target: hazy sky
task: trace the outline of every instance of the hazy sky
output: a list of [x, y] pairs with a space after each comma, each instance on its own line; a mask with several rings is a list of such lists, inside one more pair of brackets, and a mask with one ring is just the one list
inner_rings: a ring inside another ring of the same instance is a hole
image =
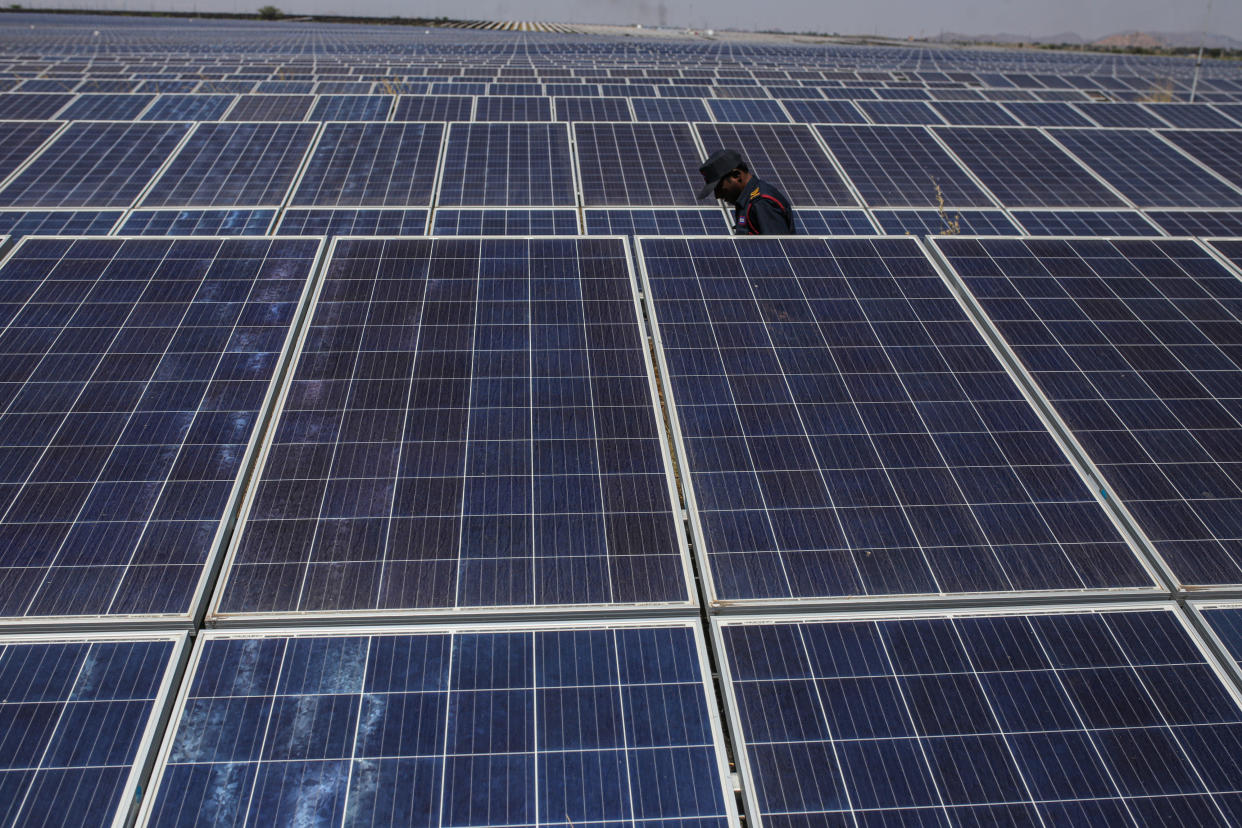
[[1071, 32], [1092, 38], [1123, 31], [1141, 30], [1169, 32], [1208, 31], [1242, 39], [1242, 0], [998, 0], [423, 0], [414, 4], [392, 0], [32, 0], [27, 7], [54, 6], [147, 9], [151, 7], [201, 10], [248, 11], [269, 2], [288, 12], [426, 16], [485, 19], [657, 24], [662, 21], [675, 26], [831, 32], [846, 34], [876, 33], [895, 36], [931, 36], [943, 30], [976, 34], [1009, 33], [1042, 36]]

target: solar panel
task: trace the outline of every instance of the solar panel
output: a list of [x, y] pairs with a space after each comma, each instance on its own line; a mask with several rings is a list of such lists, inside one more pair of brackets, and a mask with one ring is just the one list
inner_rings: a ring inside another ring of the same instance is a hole
[[576, 199], [573, 178], [573, 168], [567, 125], [559, 123], [457, 123], [450, 125], [437, 203], [446, 206], [550, 206], [575, 205]]
[[556, 119], [560, 121], [577, 122], [603, 121], [608, 122], [628, 122], [634, 119], [627, 99], [622, 97], [556, 97], [555, 102]]
[[706, 102], [718, 122], [730, 124], [757, 123], [788, 123], [790, 119], [778, 101], [767, 99], [707, 99]]
[[1217, 236], [1242, 236], [1242, 211], [1204, 210], [1189, 210], [1187, 211], [1147, 211], [1147, 216], [1166, 232], [1172, 235]]
[[[1239, 158], [1242, 158], [1242, 130], [1224, 132], [1218, 131], [1201, 131], [1179, 130], [1159, 133], [1207, 167], [1236, 186], [1242, 186], [1242, 171], [1239, 171]], [[1222, 203], [1202, 206], [1226, 206]]]
[[1036, 236], [1146, 236], [1160, 235], [1153, 224], [1145, 219], [1141, 212], [1121, 210], [1099, 211], [1056, 210], [1013, 210], [1012, 215], [1023, 226], [1025, 234]]
[[569, 209], [499, 209], [479, 210], [457, 209], [441, 209], [436, 211], [433, 220], [431, 235], [442, 236], [468, 236], [479, 235], [492, 236], [577, 235], [579, 231], [576, 211]]
[[127, 207], [135, 200], [190, 129], [187, 124], [79, 122], [71, 124], [60, 134], [0, 192], [0, 205], [32, 207]]
[[234, 209], [230, 210], [136, 210], [131, 212], [118, 232], [121, 235], [166, 236], [174, 235], [209, 236], [243, 236], [266, 235], [275, 217], [276, 209]]
[[635, 120], [649, 122], [654, 121], [675, 122], [705, 121], [710, 117], [703, 100], [695, 98], [667, 97], [663, 98], [630, 98]]
[[392, 117], [393, 121], [438, 121], [442, 122], [470, 120], [473, 108], [473, 97], [463, 96], [401, 95], [397, 100], [396, 108]]
[[475, 102], [474, 121], [552, 121], [551, 101], [548, 97], [500, 95], [479, 96]]
[[1109, 499], [1123, 503], [1182, 585], [1242, 583], [1242, 528], [1237, 525], [1242, 488], [1233, 478], [1241, 449], [1237, 386], [1240, 373], [1236, 348], [1242, 326], [1242, 282], [1194, 242], [1175, 240], [941, 240], [936, 242], [1105, 478]]
[[1198, 165], [1148, 131], [1134, 130], [1056, 130], [1052, 133], [1055, 138], [1135, 204], [1142, 207], [1219, 207], [1242, 206], [1242, 193]]
[[1068, 103], [1048, 102], [1026, 102], [1016, 101], [1003, 103], [1004, 108], [1013, 114], [1016, 119], [1029, 126], [1046, 127], [1060, 126], [1071, 127], [1092, 127], [1093, 123]]
[[938, 101], [930, 105], [949, 123], [957, 125], [983, 125], [1016, 126], [1020, 123], [997, 103], [980, 101]]
[[255, 94], [251, 95], [240, 95], [226, 117], [227, 121], [242, 122], [264, 121], [271, 122], [280, 122], [303, 121], [315, 102], [315, 96], [305, 95]]
[[1104, 185], [1096, 180], [1078, 163], [1040, 131], [1026, 128], [959, 128], [936, 130], [940, 137], [958, 157], [1006, 207], [1124, 207], [1124, 202]]
[[851, 210], [797, 209], [794, 216], [797, 233], [803, 235], [873, 235], [877, 232], [864, 210]]
[[876, 210], [871, 211], [884, 234], [891, 235], [924, 235], [953, 234], [1002, 235], [1021, 234], [1019, 228], [1010, 221], [1001, 210], [947, 210], [943, 213], [938, 210]]
[[696, 124], [695, 128], [707, 153], [723, 148], [739, 149], [749, 165], [750, 172], [781, 190], [796, 208], [807, 206], [856, 206], [858, 202], [809, 127], [801, 124], [774, 125], [756, 124]]
[[950, 206], [992, 206], [992, 201], [961, 167], [925, 129], [913, 127], [821, 126], [816, 128], [867, 205], [879, 206], [936, 206], [942, 202]]
[[164, 94], [159, 96], [143, 114], [140, 120], [155, 121], [217, 121], [231, 106], [235, 98], [229, 95], [177, 94]]
[[1142, 104], [1144, 108], [1156, 114], [1161, 119], [1180, 129], [1236, 129], [1238, 125], [1208, 105], [1202, 104], [1162, 103], [1149, 102]]
[[839, 599], [843, 597], [1151, 588], [1150, 578], [913, 239], [642, 239], [640, 245], [673, 421], [681, 438], [682, 474], [714, 602]]
[[682, 536], [673, 518], [672, 484], [664, 460], [645, 343], [631, 290], [626, 248], [620, 239], [464, 239], [349, 240], [337, 238], [324, 284], [230, 557], [214, 616], [225, 619], [282, 613], [379, 614], [475, 609], [687, 604]]
[[81, 634], [37, 637], [0, 636], [0, 686], [4, 691], [0, 709], [0, 744], [4, 745], [4, 771], [0, 775], [0, 819], [7, 825], [124, 826], [145, 775], [144, 765], [159, 729], [161, 712], [166, 709], [178, 661], [185, 647], [184, 634], [134, 634], [123, 637]]
[[636, 825], [673, 824], [720, 828], [738, 825], [702, 638], [693, 624], [653, 625], [433, 628], [225, 634], [207, 632], [192, 665], [142, 818], [153, 825], [176, 825], [188, 818], [219, 824], [291, 824], [312, 813], [316, 825]]
[[749, 816], [762, 824], [959, 825], [1228, 824], [1238, 819], [1236, 789], [1242, 733], [1237, 695], [1171, 606], [1158, 605], [1143, 609], [970, 613], [719, 622], [730, 705], [737, 716], [735, 735]]
[[48, 623], [158, 616], [166, 623], [184, 622], [202, 599], [225, 519], [240, 495], [240, 483], [284, 348], [319, 247], [319, 240], [233, 239], [55, 239], [27, 237], [0, 268], [0, 284], [4, 291], [0, 433], [3, 475], [0, 490], [0, 618]]
[[573, 125], [579, 177], [584, 206], [635, 205], [675, 206], [699, 204], [696, 195], [704, 181], [698, 171], [701, 155], [690, 127], [686, 124], [656, 123], [579, 123]]
[[0, 93], [0, 120], [24, 120], [37, 121], [50, 119], [76, 96], [71, 94], [39, 93]]
[[316, 124], [230, 123], [200, 123], [143, 200], [142, 207], [213, 207], [278, 205], [282, 203], [318, 130]]
[[60, 125], [55, 123], [19, 122], [0, 122], [0, 181], [4, 180], [16, 170], [42, 146], [58, 129]]
[[386, 121], [395, 101], [393, 96], [385, 95], [336, 94], [336, 95], [319, 95], [309, 117], [310, 121]]
[[63, 210], [18, 211], [0, 211], [0, 235], [10, 236], [13, 240], [28, 235], [102, 235], [110, 232], [123, 215], [125, 211]]
[[615, 209], [584, 209], [585, 232], [590, 235], [625, 235], [631, 237], [643, 235], [731, 235], [731, 226], [719, 208], [643, 209], [639, 210]]
[[373, 209], [360, 210], [340, 209], [288, 209], [282, 215], [277, 233], [281, 235], [424, 235], [429, 210]]
[[875, 124], [913, 125], [943, 124], [944, 120], [925, 103], [918, 101], [873, 101], [864, 99], [853, 102]]
[[1165, 122], [1157, 117], [1137, 103], [1099, 103], [1079, 102], [1072, 105], [1101, 126], [1106, 127], [1157, 128], [1166, 126]]
[[430, 206], [444, 128], [439, 124], [393, 123], [330, 123], [325, 125], [291, 200], [292, 205], [307, 207], [337, 207]]
[[795, 122], [810, 123], [866, 123], [866, 120], [852, 102], [847, 100], [784, 100], [783, 105]]
[[63, 120], [73, 120], [126, 121], [135, 120], [154, 99], [155, 95], [143, 94], [85, 94], [79, 96], [59, 113], [59, 118]]

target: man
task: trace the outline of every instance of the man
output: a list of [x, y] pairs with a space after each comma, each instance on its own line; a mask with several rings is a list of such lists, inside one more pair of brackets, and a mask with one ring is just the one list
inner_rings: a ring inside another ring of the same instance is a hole
[[701, 200], [709, 194], [734, 205], [735, 215], [734, 234], [739, 235], [793, 235], [795, 231], [792, 207], [787, 197], [774, 187], [751, 174], [746, 163], [738, 151], [722, 149], [709, 157], [699, 169], [706, 183], [697, 196]]

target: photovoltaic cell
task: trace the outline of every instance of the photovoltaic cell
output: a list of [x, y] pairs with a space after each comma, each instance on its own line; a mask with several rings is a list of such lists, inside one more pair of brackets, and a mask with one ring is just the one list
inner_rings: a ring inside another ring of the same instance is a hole
[[362, 95], [341, 94], [337, 95], [320, 95], [309, 117], [310, 121], [386, 121], [395, 99], [392, 95]]
[[362, 236], [385, 235], [421, 235], [425, 234], [428, 210], [422, 209], [407, 210], [391, 209], [353, 210], [347, 209], [289, 209], [284, 212], [277, 231], [277, 235], [357, 235]]
[[938, 134], [961, 160], [1006, 207], [1126, 207], [1121, 199], [1089, 175], [1083, 167], [1038, 130], [1019, 128], [959, 128], [936, 130]]
[[576, 204], [568, 130], [565, 124], [458, 123], [450, 125], [437, 203], [446, 206], [571, 206]]
[[958, 125], [977, 125], [1016, 126], [1020, 123], [997, 103], [981, 101], [938, 101], [930, 104], [948, 123]]
[[318, 129], [315, 124], [231, 123], [199, 123], [190, 138], [143, 200], [144, 207], [212, 207], [278, 205], [282, 202]]
[[318, 248], [317, 240], [25, 239], [0, 269], [0, 284], [6, 297], [1, 338], [0, 461], [0, 616], [10, 619], [128, 617], [139, 615], [186, 616], [194, 607], [231, 501], [239, 496], [238, 479]]
[[634, 120], [627, 99], [623, 97], [557, 97], [555, 101], [556, 119], [560, 121], [577, 122], [603, 121], [614, 122], [628, 122]]
[[863, 210], [850, 210], [798, 209], [795, 213], [795, 229], [799, 235], [873, 235], [877, 232]]
[[1085, 114], [1102, 127], [1147, 128], [1160, 128], [1166, 126], [1165, 122], [1151, 113], [1138, 103], [1109, 103], [1075, 102], [1074, 107]]
[[444, 127], [440, 124], [394, 123], [330, 123], [325, 125], [291, 201], [293, 205], [304, 207], [397, 207], [430, 205]]
[[427, 630], [230, 636], [206, 633], [155, 779], [147, 824], [166, 827], [197, 820], [215, 824], [298, 824], [301, 815], [313, 814], [315, 825], [487, 825], [526, 826], [679, 825], [720, 828], [738, 823], [726, 795], [724, 760], [698, 631], [683, 625], [512, 629]]
[[77, 96], [71, 94], [42, 93], [38, 94], [18, 93], [0, 93], [0, 119], [38, 121], [50, 119], [61, 109]]
[[844, 125], [816, 127], [867, 205], [882, 206], [937, 206], [943, 197], [943, 203], [950, 206], [991, 206], [992, 202], [961, 167], [926, 130], [918, 127], [877, 127]]
[[269, 613], [351, 613], [688, 602], [681, 539], [674, 519], [644, 342], [631, 290], [625, 247], [620, 239], [339, 239], [233, 551], [216, 617]]
[[1004, 108], [1025, 125], [1041, 127], [1063, 126], [1068, 127], [1093, 127], [1092, 122], [1067, 103], [1057, 102], [1027, 102], [1015, 101], [1003, 103]]
[[106, 235], [120, 219], [125, 211], [63, 210], [20, 211], [0, 211], [0, 235], [8, 235], [14, 240], [26, 235]]
[[59, 119], [76, 121], [85, 120], [116, 121], [134, 121], [156, 96], [147, 94], [88, 94], [79, 96], [59, 113]]
[[645, 239], [640, 242], [671, 404], [684, 451], [683, 481], [689, 485], [715, 601], [738, 601], [1096, 589], [1152, 586], [1152, 581], [913, 239]]
[[852, 102], [847, 100], [783, 100], [782, 104], [796, 122], [809, 123], [866, 123], [866, 120]]
[[[631, 205], [656, 206], [697, 205], [696, 195], [704, 180], [697, 170], [702, 160], [688, 124], [648, 123], [580, 123], [573, 125], [584, 206]], [[630, 169], [634, 174], [618, 173]]]
[[60, 125], [55, 123], [17, 122], [0, 122], [0, 181], [4, 180], [24, 163], [29, 158], [56, 132]]
[[437, 121], [442, 122], [470, 120], [473, 106], [473, 98], [465, 96], [402, 95], [398, 98], [396, 109], [393, 115], [393, 121]]
[[[777, 101], [768, 99], [707, 99], [706, 102], [716, 119], [722, 123], [734, 124], [753, 123], [788, 123], [790, 119]], [[753, 151], [752, 147], [747, 147], [747, 151]]]
[[238, 209], [234, 210], [137, 210], [130, 213], [118, 234], [151, 236], [180, 235], [261, 236], [267, 233], [276, 213], [275, 209]]
[[217, 121], [229, 109], [235, 98], [231, 95], [177, 94], [160, 95], [140, 119], [148, 121]]
[[474, 121], [516, 121], [520, 122], [552, 120], [551, 100], [547, 97], [500, 95], [479, 96], [475, 103]]
[[862, 110], [869, 120], [876, 124], [911, 125], [943, 124], [944, 120], [923, 101], [874, 101], [865, 99], [854, 101], [855, 105]]
[[[1235, 185], [1242, 186], [1242, 172], [1239, 168], [1239, 160], [1242, 156], [1242, 129], [1225, 132], [1180, 130], [1181, 131], [1165, 131], [1160, 134], [1202, 163]], [[1226, 206], [1222, 204], [1204, 206]]]
[[1242, 211], [1206, 210], [1208, 211], [1147, 211], [1147, 215], [1163, 229], [1172, 235], [1213, 236], [1242, 236]]
[[943, 234], [951, 230], [964, 234], [987, 235], [1015, 235], [1021, 232], [1000, 210], [950, 210], [943, 214], [938, 210], [877, 210], [871, 211], [884, 234], [891, 235], [910, 235]]
[[1152, 224], [1136, 211], [1076, 211], [1054, 210], [1015, 210], [1012, 214], [1022, 225], [1028, 235], [1043, 236], [1154, 236], [1159, 234]]
[[584, 211], [586, 230], [588, 235], [624, 235], [632, 237], [646, 235], [730, 235], [730, 226], [718, 208], [683, 208], [679, 209], [637, 210], [613, 209], [589, 209]]
[[1149, 102], [1142, 105], [1175, 127], [1181, 129], [1236, 129], [1238, 125], [1207, 104], [1160, 103]]
[[434, 214], [431, 235], [444, 236], [478, 235], [495, 236], [563, 235], [579, 235], [576, 211], [569, 209], [493, 209], [489, 210], [439, 209]]
[[857, 206], [857, 201], [808, 126], [800, 124], [775, 125], [757, 124], [696, 124], [695, 128], [708, 152], [727, 147], [741, 148], [751, 173], [772, 184], [784, 193], [796, 208], [808, 206]]
[[1237, 391], [1242, 374], [1237, 342], [1242, 341], [1242, 282], [1196, 243], [1176, 240], [1101, 240], [941, 239], [936, 242], [1103, 475], [1110, 497], [1123, 503], [1183, 585], [1242, 583], [1242, 481], [1242, 414]]
[[707, 109], [702, 99], [674, 97], [672, 98], [631, 98], [630, 102], [637, 121], [687, 122], [708, 120], [709, 116]]
[[0, 778], [0, 819], [7, 825], [93, 826], [123, 824], [139, 786], [143, 758], [151, 751], [159, 715], [167, 703], [176, 654], [184, 647], [183, 635], [132, 635], [123, 640], [98, 634], [34, 638], [0, 636], [0, 686], [4, 691], [0, 709], [0, 742], [5, 749]]
[[70, 125], [43, 150], [0, 194], [0, 205], [8, 207], [127, 207], [136, 199], [191, 127], [187, 124], [80, 122]]
[[253, 95], [240, 95], [225, 120], [237, 122], [252, 122], [257, 121], [280, 122], [303, 121], [315, 101], [315, 96], [308, 95], [255, 94]]
[[1172, 610], [1159, 607], [1137, 611], [971, 614], [721, 623], [719, 631], [727, 662], [729, 694], [739, 716], [736, 728], [751, 816], [766, 825], [812, 824], [887, 825], [1141, 825], [1177, 823], [1226, 826], [1240, 819], [1235, 782], [1241, 772], [1242, 717], [1236, 697]]

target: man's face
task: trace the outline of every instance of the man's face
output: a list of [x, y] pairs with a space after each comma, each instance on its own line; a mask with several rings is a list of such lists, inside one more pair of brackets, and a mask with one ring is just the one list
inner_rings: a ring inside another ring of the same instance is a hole
[[741, 170], [735, 169], [717, 183], [714, 193], [716, 198], [731, 203], [735, 203], [743, 190], [743, 174]]

